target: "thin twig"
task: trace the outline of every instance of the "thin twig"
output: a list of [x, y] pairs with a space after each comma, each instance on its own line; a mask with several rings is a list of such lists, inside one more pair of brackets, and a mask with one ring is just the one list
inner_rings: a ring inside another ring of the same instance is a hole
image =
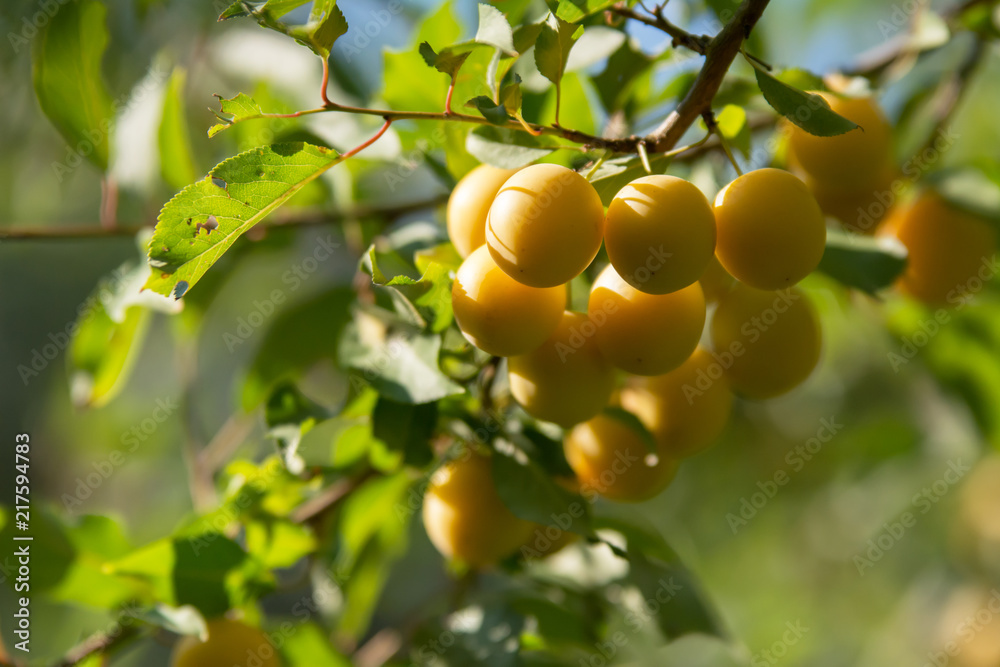
[[300, 523], [312, 522], [335, 507], [364, 482], [375, 475], [375, 471], [369, 470], [357, 477], [340, 479], [327, 487], [320, 493], [301, 505], [292, 512], [290, 518], [293, 522]]
[[711, 39], [704, 35], [694, 35], [684, 30], [667, 20], [660, 11], [653, 12], [647, 9], [651, 16], [641, 14], [627, 7], [614, 7], [610, 10], [617, 15], [651, 26], [658, 29], [670, 36], [674, 47], [681, 46], [701, 55], [705, 55], [709, 43]]
[[650, 152], [665, 152], [673, 148], [686, 131], [703, 112], [710, 109], [713, 100], [730, 66], [742, 47], [743, 41], [747, 38], [768, 5], [769, 0], [744, 0], [732, 21], [725, 26], [711, 42], [707, 50], [705, 63], [688, 93], [662, 124], [646, 140]]
[[96, 654], [108, 655], [110, 651], [127, 641], [138, 635], [138, 629], [134, 627], [121, 627], [117, 633], [111, 634], [100, 632], [88, 638], [68, 651], [60, 662], [56, 663], [56, 667], [71, 667]]
[[[268, 223], [264, 228], [276, 228], [320, 225], [370, 217], [392, 219], [404, 214], [437, 206], [447, 202], [447, 194], [441, 194], [425, 200], [420, 200], [389, 207], [376, 207], [360, 206], [329, 212], [320, 211], [292, 217], [280, 218]], [[152, 225], [131, 224], [110, 229], [104, 229], [98, 224], [92, 223], [87, 225], [75, 226], [45, 226], [41, 224], [20, 224], [6, 228], [0, 227], [0, 241], [18, 241], [60, 239], [93, 239], [123, 236], [133, 236]]]

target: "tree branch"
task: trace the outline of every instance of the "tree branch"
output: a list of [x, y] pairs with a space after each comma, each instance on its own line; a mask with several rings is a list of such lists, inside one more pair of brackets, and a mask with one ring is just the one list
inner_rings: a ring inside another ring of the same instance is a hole
[[[383, 217], [390, 220], [405, 214], [443, 204], [447, 201], [447, 194], [441, 194], [427, 199], [388, 207], [377, 207], [359, 206], [327, 213], [323, 212], [293, 217], [281, 218], [262, 226], [264, 229], [288, 227], [313, 226], [369, 217]], [[20, 241], [62, 239], [95, 239], [122, 236], [132, 236], [153, 225], [134, 224], [108, 229], [102, 227], [97, 223], [87, 225], [72, 226], [16, 225], [4, 228], [0, 226], [0, 241]]]
[[620, 16], [657, 28], [671, 37], [673, 47], [682, 46], [701, 55], [705, 55], [712, 38], [705, 35], [695, 35], [688, 32], [667, 20], [659, 9], [650, 16], [643, 15], [630, 8], [622, 6], [623, 7], [612, 7], [611, 11]]
[[744, 0], [733, 18], [711, 41], [707, 49], [705, 62], [689, 92], [662, 124], [645, 141], [650, 152], [664, 152], [673, 148], [686, 131], [703, 112], [711, 109], [712, 102], [731, 64], [738, 54], [743, 42], [748, 36], [768, 5], [769, 0]]
[[110, 633], [100, 632], [86, 639], [68, 652], [60, 662], [56, 663], [56, 667], [70, 667], [78, 664], [90, 656], [97, 654], [108, 655], [110, 651], [138, 635], [138, 629], [134, 627], [126, 627], [122, 626], [117, 633]]

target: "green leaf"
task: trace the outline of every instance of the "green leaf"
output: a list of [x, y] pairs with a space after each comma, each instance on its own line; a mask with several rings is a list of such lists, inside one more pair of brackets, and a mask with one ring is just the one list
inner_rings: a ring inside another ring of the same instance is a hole
[[521, 88], [521, 79], [519, 75], [515, 74], [514, 79], [511, 83], [504, 86], [500, 95], [500, 101], [507, 113], [513, 116], [519, 113], [522, 105], [523, 99]]
[[642, 440], [648, 451], [655, 454], [657, 451], [657, 443], [655, 437], [639, 419], [636, 415], [618, 406], [607, 406], [603, 411], [605, 415], [621, 422], [636, 433]]
[[644, 74], [650, 69], [654, 60], [634, 46], [630, 40], [626, 40], [608, 59], [603, 70], [591, 79], [604, 109], [611, 112], [626, 108]]
[[412, 485], [412, 480], [408, 473], [403, 472], [394, 475], [375, 478], [364, 483], [349, 496], [341, 511], [339, 527], [339, 547], [334, 570], [342, 576], [341, 584], [345, 595], [345, 612], [341, 615], [338, 629], [351, 637], [362, 634], [367, 628], [382, 590], [388, 578], [391, 564], [405, 553], [409, 520], [413, 512], [400, 510], [406, 507], [406, 499]]
[[614, 4], [615, 0], [559, 0], [555, 13], [558, 18], [571, 23], [576, 23], [589, 16], [601, 11]]
[[543, 23], [535, 44], [535, 63], [537, 68], [542, 75], [558, 87], [561, 82], [570, 51], [576, 40], [583, 31], [582, 27], [567, 22], [551, 14], [547, 21]]
[[720, 133], [729, 143], [749, 159], [751, 148], [751, 132], [747, 120], [746, 112], [742, 107], [730, 104], [725, 106], [716, 116], [715, 120]]
[[319, 466], [337, 468], [347, 468], [363, 460], [377, 443], [372, 431], [371, 414], [379, 395], [370, 388], [363, 391], [336, 416], [317, 424], [303, 435], [297, 452], [307, 466]]
[[351, 667], [350, 661], [334, 650], [324, 628], [314, 623], [301, 623], [295, 625], [293, 631], [288, 634], [281, 648], [283, 660], [282, 664], [288, 667], [315, 667], [319, 665], [326, 667]]
[[783, 70], [777, 74], [776, 78], [788, 85], [801, 90], [816, 90], [823, 91], [828, 89], [821, 77], [807, 70], [800, 68], [791, 68]]
[[488, 127], [479, 127], [468, 134], [466, 145], [467, 150], [480, 161], [500, 168], [515, 169], [525, 166], [550, 154], [552, 149], [543, 145], [539, 138], [524, 132], [504, 128]]
[[273, 520], [271, 521], [251, 521], [246, 525], [245, 539], [248, 552], [267, 569], [287, 568], [292, 566], [317, 549], [317, 541], [310, 529], [305, 526], [285, 520]]
[[440, 52], [435, 52], [428, 42], [422, 42], [419, 47], [419, 52], [429, 66], [433, 67], [437, 70], [453, 78], [455, 77], [462, 65], [471, 53], [471, 49], [459, 50], [455, 47], [451, 47], [444, 49]]
[[271, 20], [277, 20], [294, 9], [305, 4], [311, 0], [237, 0], [220, 15], [219, 21], [239, 17], [250, 17], [261, 15]]
[[69, 361], [71, 381], [71, 393], [74, 404], [79, 407], [100, 407], [106, 404], [119, 393], [129, 375], [145, 335], [149, 321], [149, 311], [135, 305], [126, 309], [119, 320], [112, 319], [103, 304], [98, 303], [84, 317], [77, 328], [70, 348]]
[[341, 160], [339, 154], [333, 150], [298, 142], [251, 149], [219, 164], [202, 180], [187, 186], [164, 206], [160, 213], [149, 248], [149, 262], [154, 270], [144, 287], [165, 296], [182, 297], [241, 235], [287, 201], [305, 186]]
[[437, 403], [429, 403], [418, 405], [398, 403], [381, 396], [375, 406], [372, 418], [373, 435], [387, 445], [390, 450], [402, 452], [406, 463], [420, 468], [432, 462], [433, 454], [430, 443], [437, 421]]
[[464, 393], [465, 389], [448, 378], [439, 370], [440, 337], [435, 335], [406, 335], [402, 333], [392, 333], [379, 340], [364, 340], [365, 336], [359, 331], [357, 326], [349, 326], [342, 341], [340, 353], [341, 362], [347, 367], [355, 371], [354, 380], [369, 384], [381, 395], [401, 403], [414, 404], [429, 403], [445, 397]]
[[305, 4], [307, 0], [268, 0], [264, 3], [247, 0], [240, 0], [227, 8], [220, 16], [219, 20], [241, 17], [252, 17], [262, 26], [290, 36], [324, 59], [328, 58], [333, 45], [338, 38], [347, 32], [348, 26], [344, 15], [334, 0], [314, 0], [307, 23], [300, 25], [289, 25], [278, 20], [297, 7]]
[[336, 0], [314, 0], [312, 9], [307, 24], [300, 26], [294, 26], [287, 29], [287, 34], [312, 50], [323, 59], [329, 58], [330, 52], [337, 39], [348, 31], [348, 25], [342, 11], [337, 5]]
[[182, 68], [175, 68], [167, 85], [165, 93], [162, 116], [158, 130], [158, 144], [161, 174], [168, 185], [178, 190], [195, 181], [199, 172], [195, 164], [188, 125], [185, 114], [183, 93], [187, 72]]
[[[612, 159], [605, 162], [590, 179], [605, 206], [609, 204], [618, 192], [626, 185], [637, 178], [647, 174], [639, 157], [632, 156]], [[649, 161], [653, 173], [663, 173], [671, 162], [671, 158], [663, 155], [651, 155]]]
[[78, 0], [61, 5], [39, 32], [33, 44], [32, 75], [34, 89], [41, 109], [73, 149], [85, 156], [101, 170], [107, 170], [109, 157], [109, 137], [114, 121], [112, 101], [103, 81], [101, 70], [101, 60], [108, 42], [105, 6], [96, 0]]
[[766, 100], [777, 112], [808, 133], [818, 136], [833, 136], [840, 135], [858, 128], [857, 124], [833, 112], [827, 103], [818, 95], [805, 92], [786, 84], [758, 67], [755, 67], [755, 73], [758, 84]]
[[701, 633], [725, 638], [725, 632], [715, 611], [710, 606], [693, 574], [684, 566], [675, 552], [654, 530], [644, 528], [623, 519], [596, 516], [593, 520], [596, 529], [606, 528], [618, 532], [626, 539], [625, 557], [629, 560], [628, 580], [637, 586], [645, 599], [656, 602], [656, 618], [659, 628], [669, 640], [688, 633]]
[[[351, 314], [350, 306], [354, 300], [354, 291], [346, 287], [331, 290], [283, 312], [267, 331], [249, 367], [241, 392], [241, 407], [249, 412], [262, 402], [278, 382], [285, 380], [296, 380], [307, 368], [320, 359], [335, 359], [338, 339]], [[222, 338], [231, 352], [244, 342], [238, 329], [235, 334], [227, 332]]]
[[466, 102], [465, 107], [475, 108], [492, 124], [500, 126], [506, 125], [511, 119], [504, 105], [495, 103], [489, 96], [478, 96]]
[[236, 97], [229, 99], [219, 97], [221, 110], [215, 114], [223, 122], [212, 126], [208, 131], [208, 136], [213, 137], [222, 131], [241, 121], [261, 118], [264, 113], [258, 103], [252, 97], [240, 92]]
[[589, 505], [581, 496], [562, 487], [536, 462], [526, 457], [521, 461], [514, 456], [500, 451], [495, 451], [492, 460], [492, 476], [500, 498], [512, 513], [521, 518], [544, 526], [555, 525], [560, 529], [584, 535], [592, 535], [593, 531], [590, 525]]
[[512, 28], [506, 18], [500, 10], [488, 4], [480, 3], [478, 6], [479, 20], [477, 32], [474, 38], [474, 42], [490, 45], [509, 55], [517, 55], [514, 45]]
[[189, 604], [196, 608], [207, 618], [221, 615], [239, 601], [240, 568], [247, 560], [247, 554], [234, 542], [220, 533], [203, 533], [198, 536], [159, 540], [109, 564], [106, 568], [114, 574], [147, 582], [156, 599], [178, 606]]
[[405, 275], [397, 275], [391, 278], [386, 277], [379, 265], [386, 254], [378, 253], [372, 245], [367, 255], [368, 268], [372, 274], [374, 284], [391, 289], [406, 300], [406, 307], [416, 311], [432, 332], [441, 332], [449, 326], [453, 318], [451, 295], [452, 281], [450, 267], [435, 261], [427, 261], [423, 276], [419, 280], [415, 280]]
[[[62, 582], [79, 554], [62, 523], [36, 499], [36, 504], [31, 508], [28, 532], [16, 530], [14, 506], [8, 505], [0, 506], [0, 540], [8, 546], [10, 568], [5, 576], [4, 584], [8, 592], [12, 591], [16, 571], [16, 560], [13, 556], [14, 545], [30, 544], [31, 553], [42, 556], [31, 561], [30, 592], [39, 593], [50, 590]], [[14, 542], [14, 536], [32, 536], [31, 542]], [[14, 457], [12, 452], [10, 466], [14, 465]], [[9, 493], [13, 502], [13, 489]], [[13, 472], [13, 468], [9, 466], [8, 471]]]
[[54, 599], [108, 609], [114, 608], [134, 598], [137, 592], [132, 584], [105, 572], [102, 566], [109, 561], [126, 555], [132, 548], [118, 524], [110, 518], [96, 515], [86, 515], [66, 531], [76, 555], [68, 571], [51, 595]]
[[819, 265], [819, 270], [846, 285], [873, 295], [892, 284], [905, 268], [907, 263], [905, 247], [891, 239], [883, 238], [875, 238], [832, 230], [828, 230], [825, 251]]
[[[129, 261], [122, 265], [109, 276], [101, 280], [86, 302], [75, 325], [67, 359], [73, 403], [79, 407], [101, 407], [114, 398], [122, 388], [127, 380], [146, 333], [151, 309], [172, 314], [180, 312], [182, 304], [168, 300], [156, 294], [140, 292], [149, 274], [148, 266]], [[149, 236], [145, 234], [138, 240], [143, 241]]]

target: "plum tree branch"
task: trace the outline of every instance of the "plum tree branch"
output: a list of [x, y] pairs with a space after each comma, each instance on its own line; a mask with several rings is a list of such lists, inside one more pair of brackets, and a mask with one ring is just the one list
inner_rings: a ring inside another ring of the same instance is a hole
[[[263, 227], [268, 228], [277, 228], [321, 225], [355, 219], [378, 217], [390, 220], [411, 212], [417, 211], [443, 204], [447, 201], [447, 194], [441, 194], [429, 198], [389, 207], [380, 207], [358, 206], [331, 212], [320, 212], [274, 220]], [[152, 223], [123, 225], [110, 229], [104, 228], [98, 222], [85, 225], [69, 226], [16, 225], [7, 227], [0, 227], [0, 241], [24, 241], [58, 239], [96, 239], [123, 236], [135, 236], [139, 231], [152, 226]]]
[[674, 47], [682, 46], [701, 55], [705, 55], [712, 38], [705, 35], [695, 35], [677, 26], [665, 18], [662, 13], [662, 8], [657, 8], [649, 17], [630, 8], [622, 6], [610, 9], [614, 14], [645, 24], [658, 29], [670, 36]]
[[744, 0], [734, 16], [710, 42], [706, 51], [706, 60], [689, 92], [658, 128], [645, 139], [649, 152], [664, 152], [672, 149], [687, 130], [701, 114], [710, 109], [713, 100], [731, 64], [739, 53], [743, 43], [761, 17], [770, 0]]

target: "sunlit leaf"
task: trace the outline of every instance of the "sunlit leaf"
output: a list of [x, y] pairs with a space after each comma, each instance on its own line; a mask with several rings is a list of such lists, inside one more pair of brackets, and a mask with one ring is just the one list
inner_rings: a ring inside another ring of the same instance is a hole
[[186, 71], [182, 68], [176, 68], [172, 74], [167, 84], [164, 98], [163, 111], [158, 130], [158, 144], [161, 174], [168, 185], [178, 190], [195, 181], [198, 176], [198, 169], [195, 162], [184, 105], [184, 89], [186, 78]]
[[108, 169], [109, 139], [114, 120], [111, 98], [103, 82], [101, 62], [108, 40], [105, 6], [96, 0], [77, 0], [69, 3], [63, 3], [43, 25], [33, 43], [32, 64], [32, 79], [40, 107], [74, 151], [87, 158], [102, 170]]
[[799, 127], [811, 134], [824, 137], [840, 135], [858, 128], [857, 124], [835, 113], [823, 98], [818, 95], [805, 92], [785, 83], [758, 67], [754, 71], [759, 87], [767, 102], [780, 114]]
[[154, 269], [145, 287], [165, 296], [182, 297], [240, 236], [293, 196], [305, 186], [340, 160], [339, 154], [333, 150], [299, 142], [255, 148], [220, 163], [202, 180], [187, 186], [164, 206], [160, 213], [149, 248], [149, 263]]

